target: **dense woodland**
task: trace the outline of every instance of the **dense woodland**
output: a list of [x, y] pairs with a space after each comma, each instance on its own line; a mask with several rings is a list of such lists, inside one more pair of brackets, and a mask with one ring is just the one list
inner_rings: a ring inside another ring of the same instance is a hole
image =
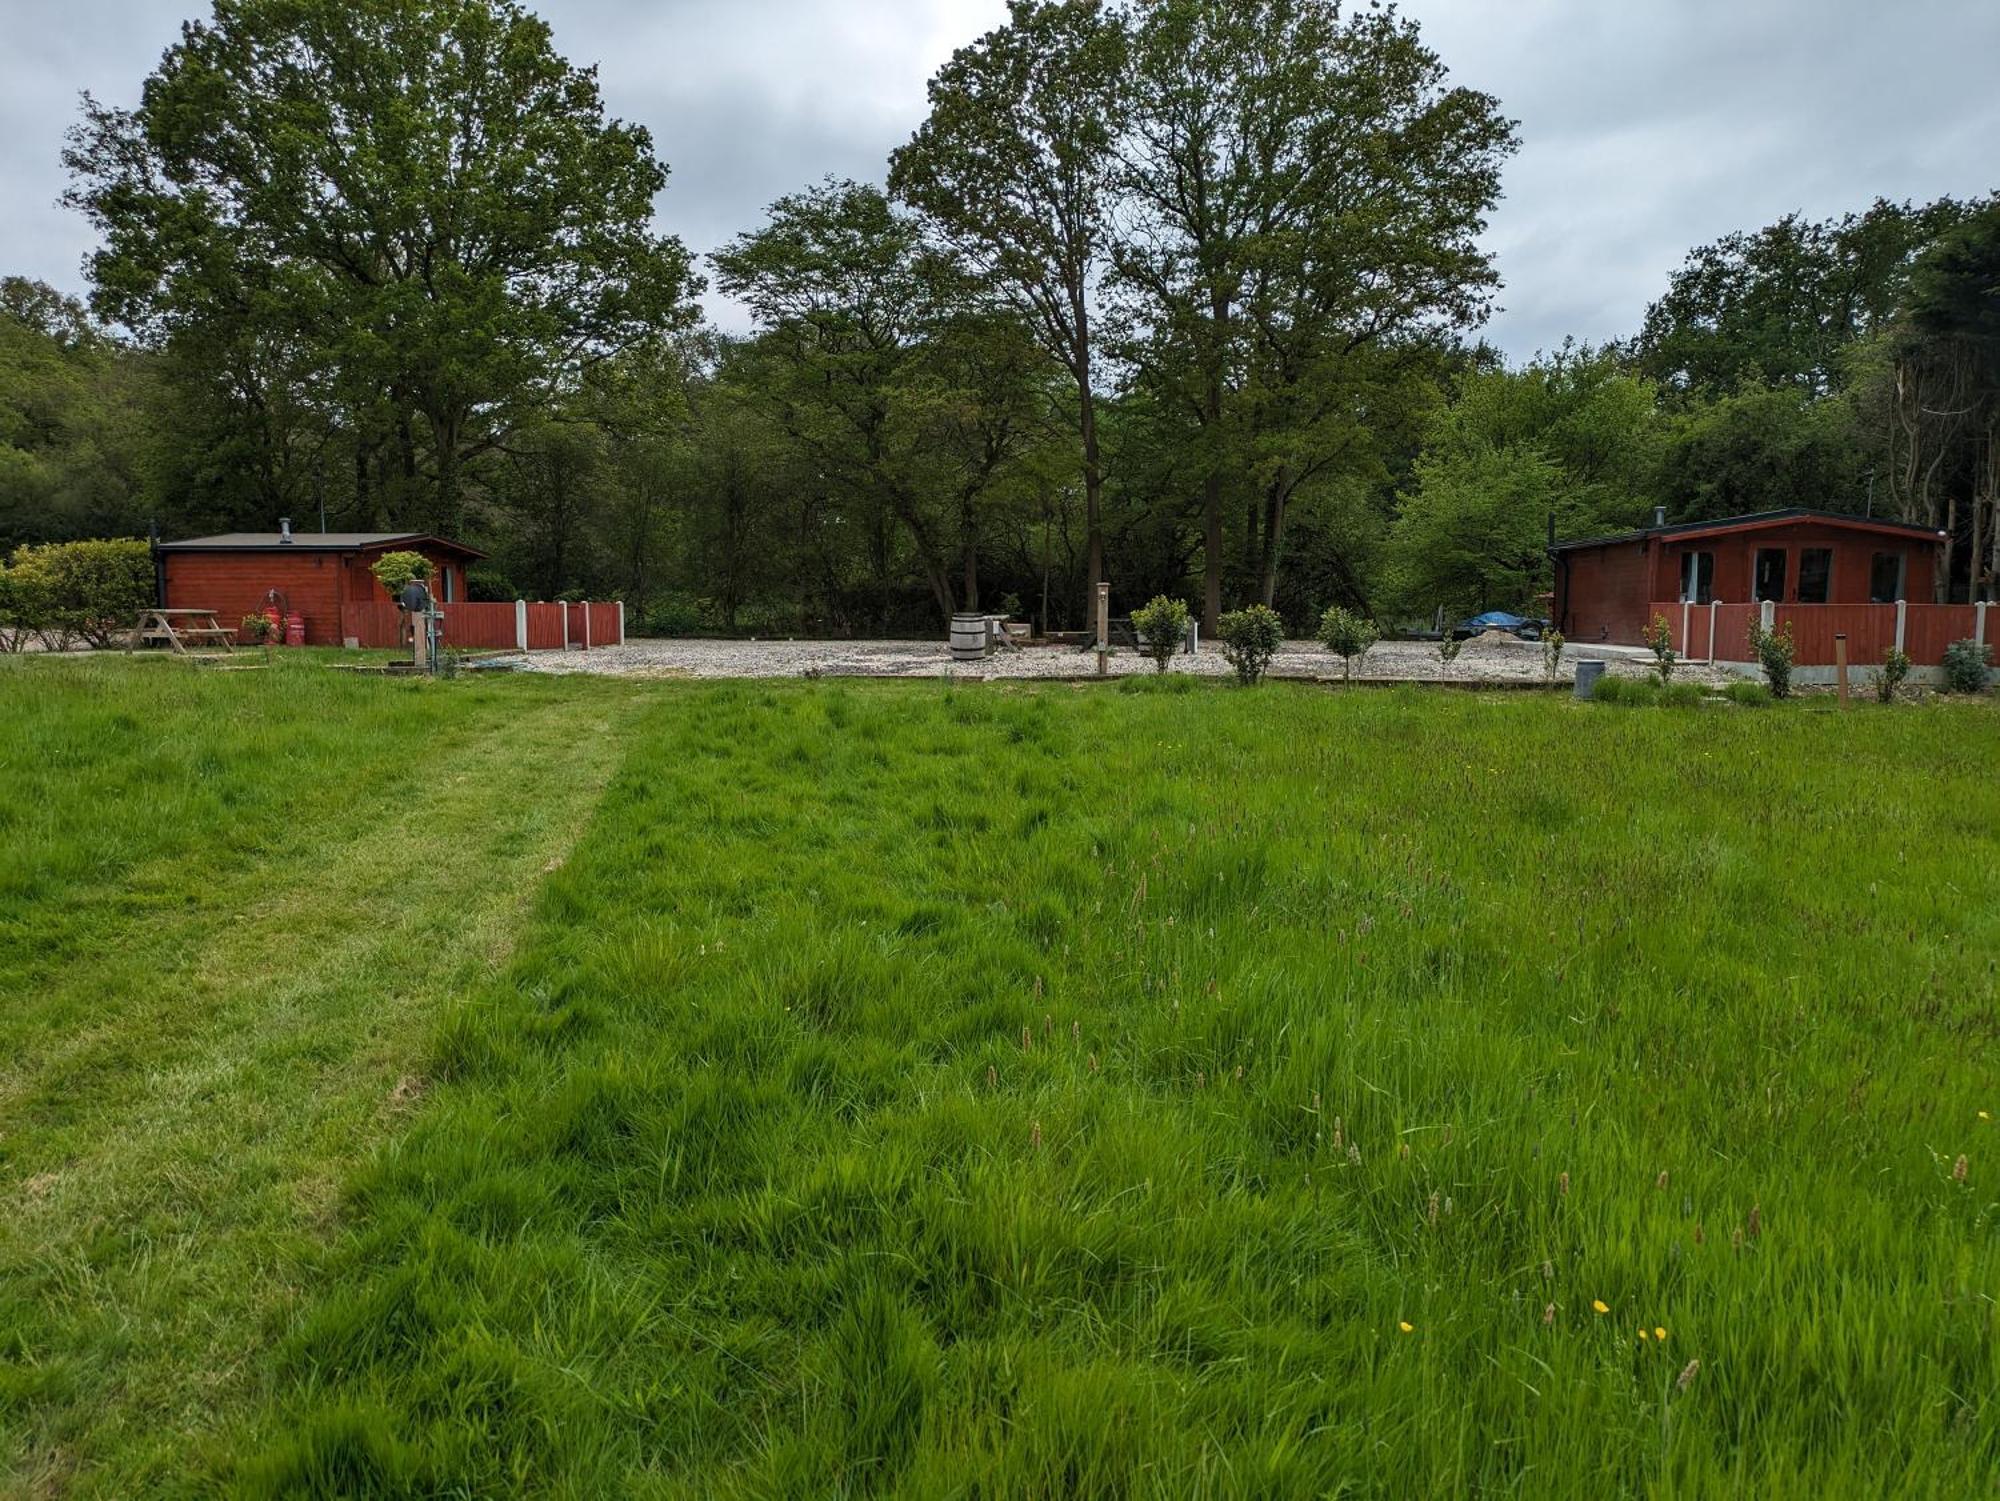
[[[484, 596], [619, 595], [658, 631], [799, 634], [931, 632], [955, 608], [1001, 609], [1072, 625], [1099, 570], [1125, 604], [1174, 592], [1205, 614], [1264, 600], [1298, 624], [1335, 602], [1392, 623], [1528, 603], [1545, 586], [1548, 518], [1570, 537], [1630, 527], [1661, 505], [1677, 520], [1805, 504], [1924, 521], [1951, 533], [1951, 596], [1989, 595], [2000, 550], [2000, 199], [1873, 204], [1826, 223], [1793, 217], [1694, 249], [1627, 342], [1565, 347], [1513, 368], [1478, 340], [1501, 284], [1480, 240], [1518, 140], [1499, 100], [1458, 87], [1408, 18], [1313, 0], [1015, 0], [1009, 24], [961, 49], [930, 83], [931, 115], [874, 184], [809, 183], [703, 259], [655, 225], [668, 167], [643, 126], [606, 118], [593, 73], [564, 60], [542, 21], [501, 0], [403, 0], [358, 12], [337, 0], [237, 0], [184, 30], [129, 111], [87, 100], [68, 149], [72, 206], [99, 230], [87, 305], [17, 277], [0, 284], [0, 551], [43, 540], [275, 527], [440, 530], [492, 553], [472, 582]], [[752, 310], [754, 333], [731, 338], [704, 324], [695, 297], [709, 283]]]

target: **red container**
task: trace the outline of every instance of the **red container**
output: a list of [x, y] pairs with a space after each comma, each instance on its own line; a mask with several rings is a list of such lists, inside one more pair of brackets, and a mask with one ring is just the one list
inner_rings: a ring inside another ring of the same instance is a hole
[[304, 617], [296, 612], [285, 616], [285, 624], [284, 639], [287, 647], [302, 647], [306, 642]]

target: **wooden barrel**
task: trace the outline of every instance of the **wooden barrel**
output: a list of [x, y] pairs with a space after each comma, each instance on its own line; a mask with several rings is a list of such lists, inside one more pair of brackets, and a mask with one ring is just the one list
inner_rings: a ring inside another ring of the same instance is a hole
[[988, 650], [989, 628], [987, 617], [982, 614], [957, 614], [952, 617], [951, 636], [951, 653], [954, 660], [961, 662], [974, 662], [983, 660]]

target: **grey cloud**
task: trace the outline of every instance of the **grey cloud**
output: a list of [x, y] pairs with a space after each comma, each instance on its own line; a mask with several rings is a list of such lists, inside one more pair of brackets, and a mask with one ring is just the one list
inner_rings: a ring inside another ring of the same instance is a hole
[[[1981, 194], [1999, 187], [2000, 101], [1985, 75], [2000, 52], [2000, 4], [1977, 0], [1568, 0], [1406, 0], [1458, 81], [1497, 94], [1524, 138], [1488, 235], [1507, 284], [1489, 337], [1517, 358], [1573, 335], [1596, 341], [1629, 335], [1690, 246], [1800, 210], [1816, 217], [1863, 207], [1873, 199]], [[829, 174], [880, 179], [887, 155], [923, 118], [925, 80], [949, 52], [1001, 18], [1002, 0], [543, 0], [559, 46], [577, 61], [598, 63], [609, 108], [649, 127], [674, 176], [660, 203], [661, 222], [703, 252], [757, 223], [770, 200]], [[125, 102], [177, 31], [180, 5], [159, 0], [3, 0], [9, 45], [0, 62], [0, 267], [79, 289], [89, 230], [54, 204], [63, 186], [57, 156], [80, 89]], [[726, 326], [741, 327], [741, 311], [712, 296], [711, 311]]]

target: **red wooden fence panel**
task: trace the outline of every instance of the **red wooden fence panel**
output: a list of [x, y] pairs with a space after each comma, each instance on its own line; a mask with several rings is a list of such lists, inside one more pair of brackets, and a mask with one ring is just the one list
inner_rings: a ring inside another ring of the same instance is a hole
[[1798, 666], [1826, 666], [1836, 662], [1836, 635], [1844, 633], [1848, 638], [1848, 655], [1851, 665], [1879, 666], [1896, 640], [1896, 607], [1892, 605], [1807, 605], [1779, 605], [1774, 612], [1777, 629], [1792, 628]]
[[[1936, 666], [1942, 664], [1944, 650], [1955, 641], [1974, 638], [1976, 629], [1976, 609], [1972, 606], [1912, 605], [1908, 606], [1905, 649], [1915, 666]], [[2000, 615], [1989, 607], [1989, 628]]]
[[443, 604], [443, 639], [447, 647], [463, 649], [512, 649], [516, 647], [516, 606], [512, 603], [462, 602]]
[[587, 605], [590, 619], [590, 642], [593, 647], [612, 646], [622, 644], [620, 640], [620, 606], [615, 603], [598, 603]]
[[559, 650], [565, 645], [564, 622], [566, 607], [559, 603], [528, 603], [527, 608], [528, 632], [528, 647], [530, 651]]
[[341, 640], [354, 639], [362, 649], [390, 649], [401, 645], [402, 616], [396, 604], [384, 602], [350, 602], [342, 606]]
[[1756, 660], [1749, 644], [1749, 630], [1761, 617], [1760, 605], [1752, 604], [1724, 604], [1714, 607], [1715, 659], [1722, 661], [1748, 662]]

